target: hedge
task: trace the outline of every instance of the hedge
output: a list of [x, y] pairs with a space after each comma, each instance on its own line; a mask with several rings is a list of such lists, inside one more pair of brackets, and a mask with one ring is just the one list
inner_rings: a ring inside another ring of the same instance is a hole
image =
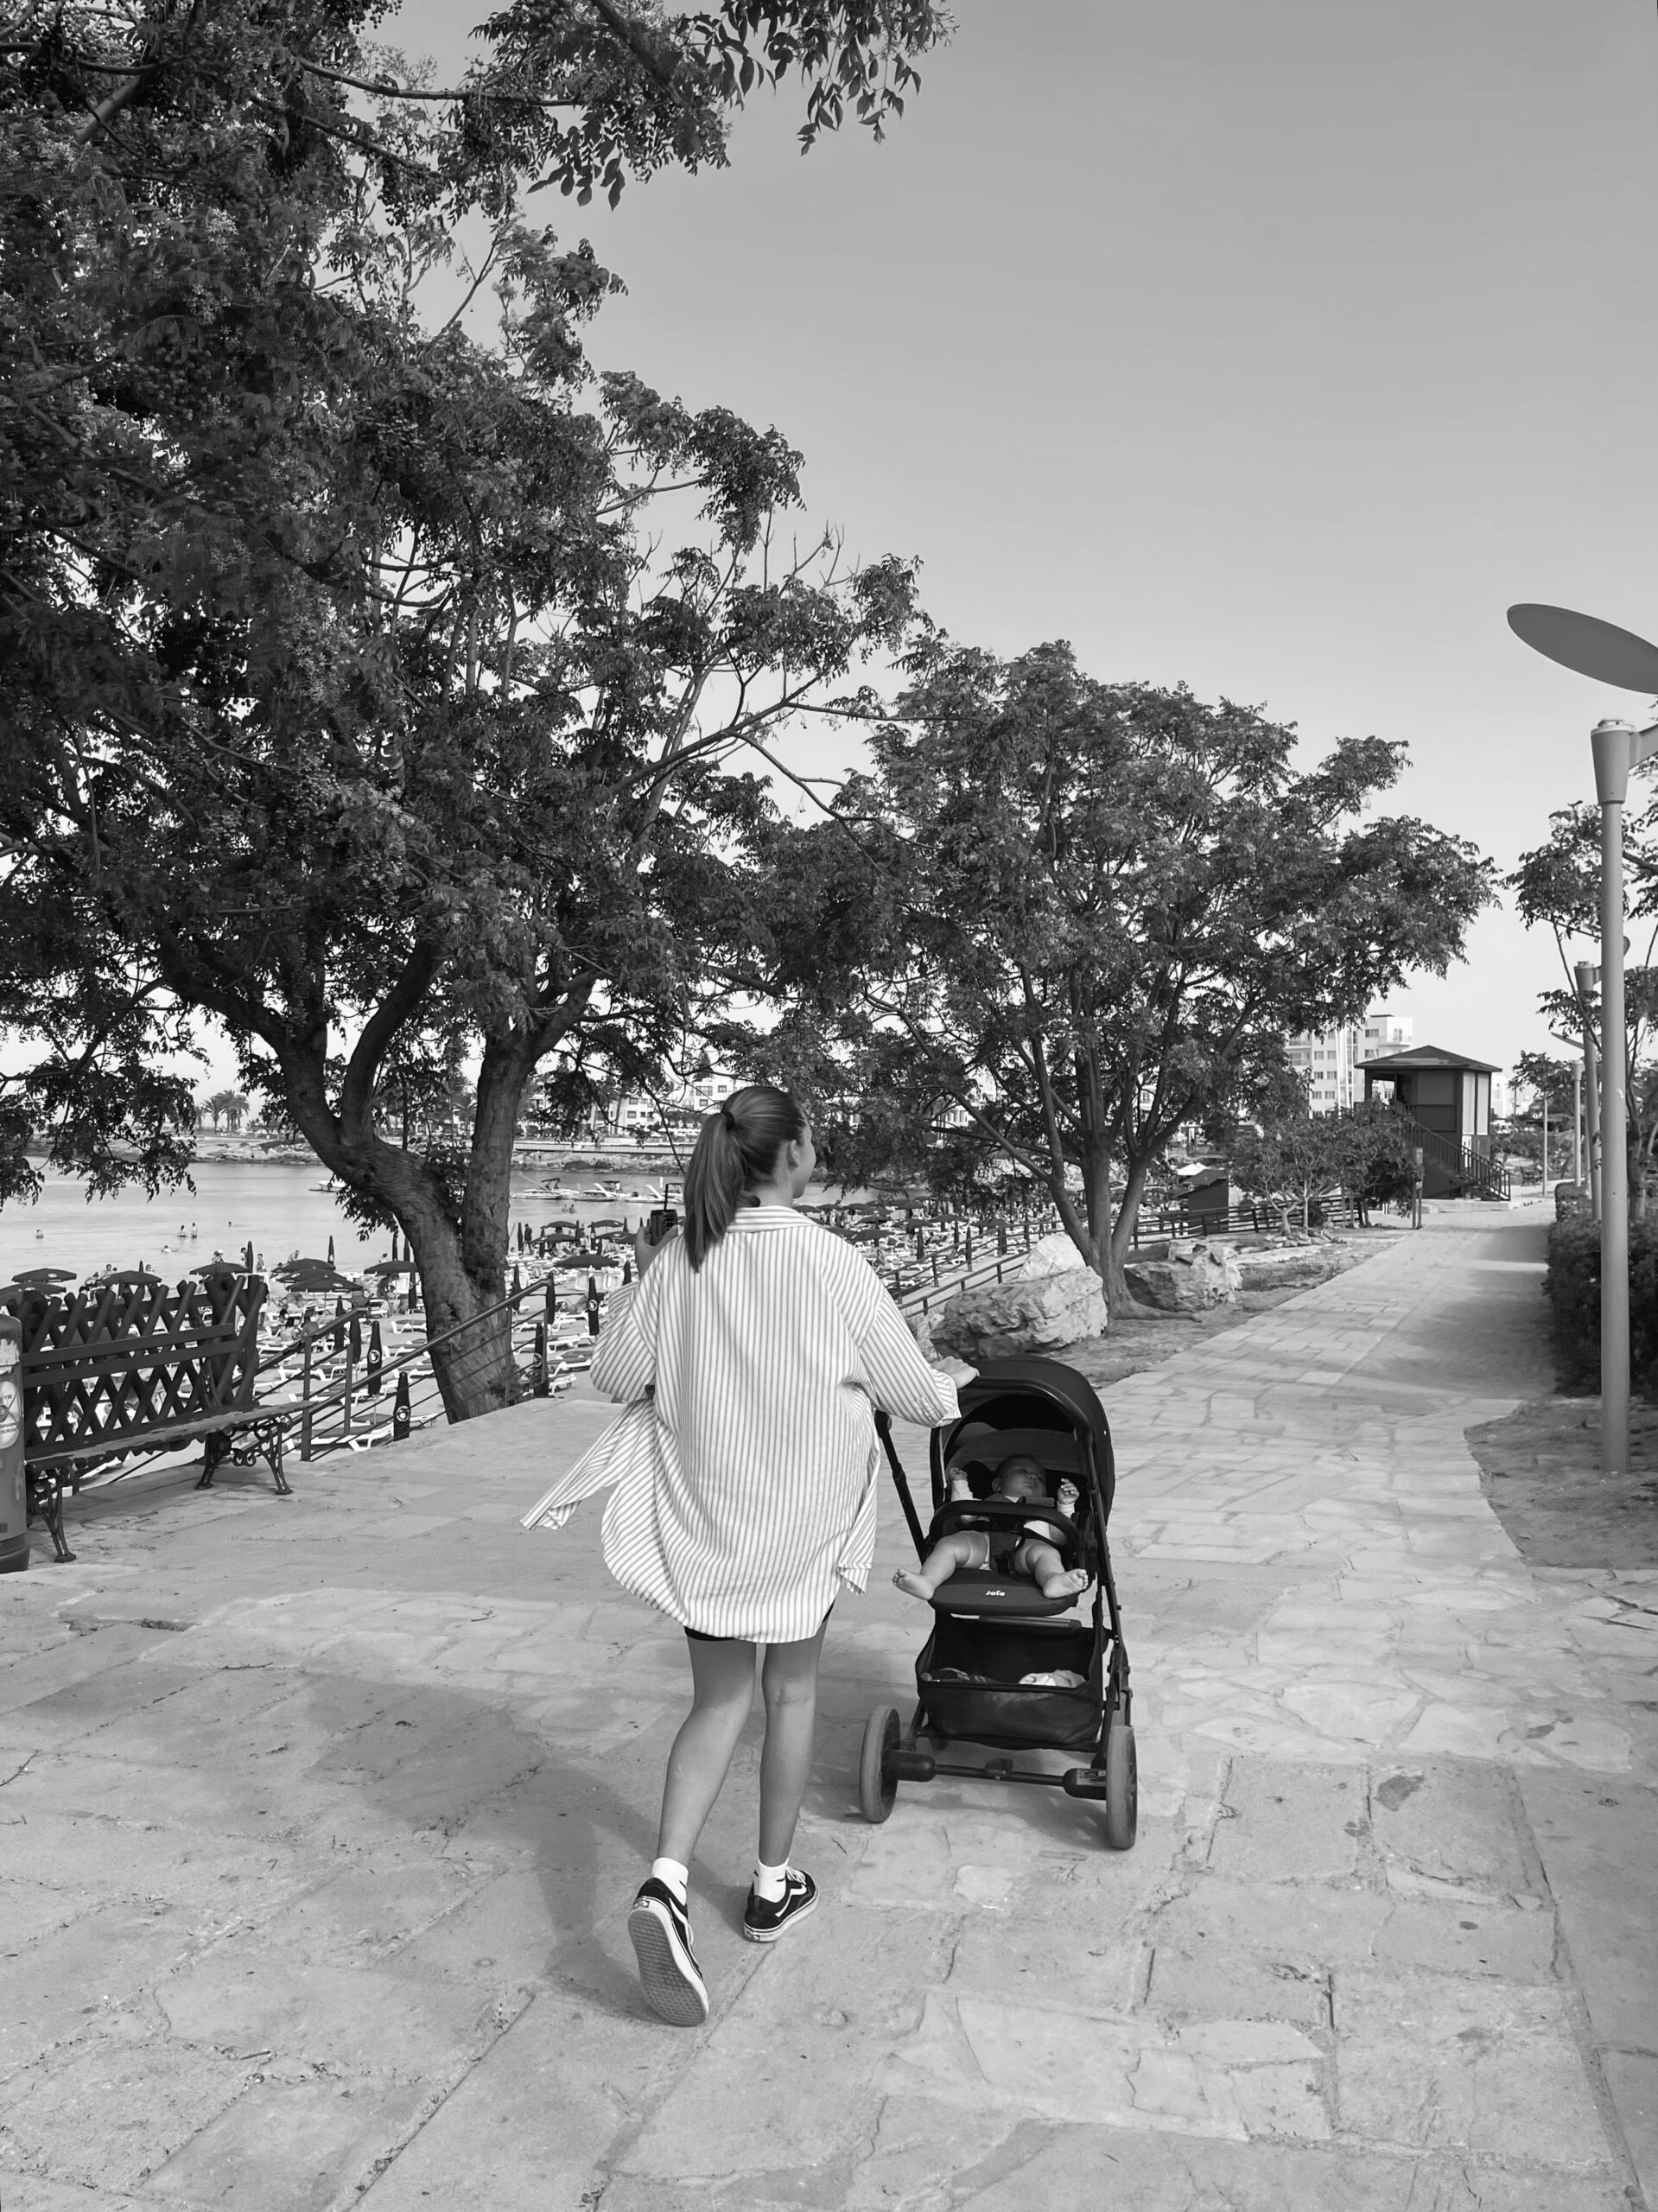
[[[1557, 1221], [1550, 1230], [1545, 1294], [1549, 1302], [1557, 1389], [1566, 1392], [1597, 1391], [1600, 1382], [1600, 1225], [1579, 1217]], [[1658, 1399], [1658, 1221], [1642, 1219], [1629, 1222], [1629, 1311], [1631, 1388]]]

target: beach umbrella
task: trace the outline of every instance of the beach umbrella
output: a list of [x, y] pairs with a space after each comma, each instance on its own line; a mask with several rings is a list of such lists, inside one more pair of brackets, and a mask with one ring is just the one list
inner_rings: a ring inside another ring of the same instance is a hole
[[380, 1322], [377, 1319], [371, 1322], [365, 1374], [365, 1389], [368, 1395], [378, 1395], [382, 1389], [383, 1342]]
[[516, 1262], [512, 1270], [511, 1284], [511, 1295], [516, 1297], [519, 1295], [523, 1287], [521, 1268]]
[[[112, 1266], [92, 1272], [81, 1280], [82, 1294], [112, 1288], [129, 1284], [162, 1283], [163, 1279], [143, 1268], [125, 1270]], [[3, 1292], [30, 1288], [49, 1294], [57, 1294], [63, 1286], [48, 1283], [32, 1283], [22, 1277], [12, 1280], [3, 1286]]]
[[399, 1371], [394, 1402], [392, 1429], [394, 1440], [404, 1440], [409, 1435], [412, 1426], [409, 1376], [406, 1367]]
[[331, 1235], [328, 1240], [327, 1257], [329, 1266], [336, 1264], [334, 1238]]
[[251, 1274], [255, 1270], [255, 1253], [253, 1245], [251, 1240], [245, 1243], [244, 1249], [245, 1270]]
[[555, 1276], [549, 1272], [544, 1281], [544, 1306], [546, 1316], [549, 1320], [555, 1318], [556, 1313], [556, 1289]]
[[632, 1266], [631, 1261], [624, 1260], [622, 1266], [622, 1280], [624, 1284], [631, 1283], [632, 1277]]
[[[75, 1278], [76, 1270], [55, 1267], [41, 1267], [19, 1272], [13, 1279], [19, 1285], [46, 1287], [54, 1283], [72, 1281]], [[133, 1272], [137, 1278], [160, 1281], [159, 1277], [149, 1276], [141, 1269]]]
[[363, 1342], [360, 1316], [353, 1308], [349, 1319], [348, 1338], [349, 1357], [353, 1365], [361, 1361], [363, 1351]]
[[342, 1300], [336, 1298], [334, 1322], [332, 1337], [333, 1350], [337, 1355], [345, 1350], [346, 1334], [345, 1306]]
[[274, 1269], [274, 1278], [301, 1295], [317, 1295], [354, 1289], [355, 1286], [329, 1262], [311, 1257], [296, 1256]]

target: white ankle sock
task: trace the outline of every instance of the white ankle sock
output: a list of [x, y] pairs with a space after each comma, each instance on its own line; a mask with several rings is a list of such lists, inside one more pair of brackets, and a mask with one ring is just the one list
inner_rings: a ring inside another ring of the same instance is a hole
[[650, 1869], [651, 1877], [666, 1885], [683, 1906], [687, 1902], [689, 1870], [685, 1865], [665, 1857], [654, 1859]]
[[762, 1902], [773, 1903], [781, 1901], [785, 1893], [789, 1863], [787, 1859], [777, 1866], [771, 1866], [756, 1858], [753, 1887], [756, 1896]]

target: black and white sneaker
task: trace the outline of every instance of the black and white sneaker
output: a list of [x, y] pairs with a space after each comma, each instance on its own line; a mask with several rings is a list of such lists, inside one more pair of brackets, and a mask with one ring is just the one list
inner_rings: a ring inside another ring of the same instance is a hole
[[791, 1925], [811, 1913], [817, 1901], [815, 1884], [807, 1873], [791, 1868], [785, 1875], [784, 1897], [775, 1901], [760, 1900], [751, 1886], [746, 1909], [742, 1931], [746, 1940], [765, 1943], [774, 1942]]
[[677, 2026], [696, 2026], [707, 2019], [710, 2009], [706, 1984], [694, 1953], [686, 1909], [662, 1881], [651, 1877], [642, 1884], [628, 1916], [628, 1932], [637, 1955], [642, 1991], [648, 2005], [663, 2020]]

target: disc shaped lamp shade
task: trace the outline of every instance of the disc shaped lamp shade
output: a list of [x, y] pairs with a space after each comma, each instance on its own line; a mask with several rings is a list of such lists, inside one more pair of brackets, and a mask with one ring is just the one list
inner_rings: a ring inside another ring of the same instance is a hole
[[1636, 634], [1596, 617], [1545, 603], [1521, 603], [1509, 607], [1507, 620], [1515, 634], [1535, 651], [1581, 675], [1607, 684], [1648, 695], [1658, 694], [1658, 646]]

